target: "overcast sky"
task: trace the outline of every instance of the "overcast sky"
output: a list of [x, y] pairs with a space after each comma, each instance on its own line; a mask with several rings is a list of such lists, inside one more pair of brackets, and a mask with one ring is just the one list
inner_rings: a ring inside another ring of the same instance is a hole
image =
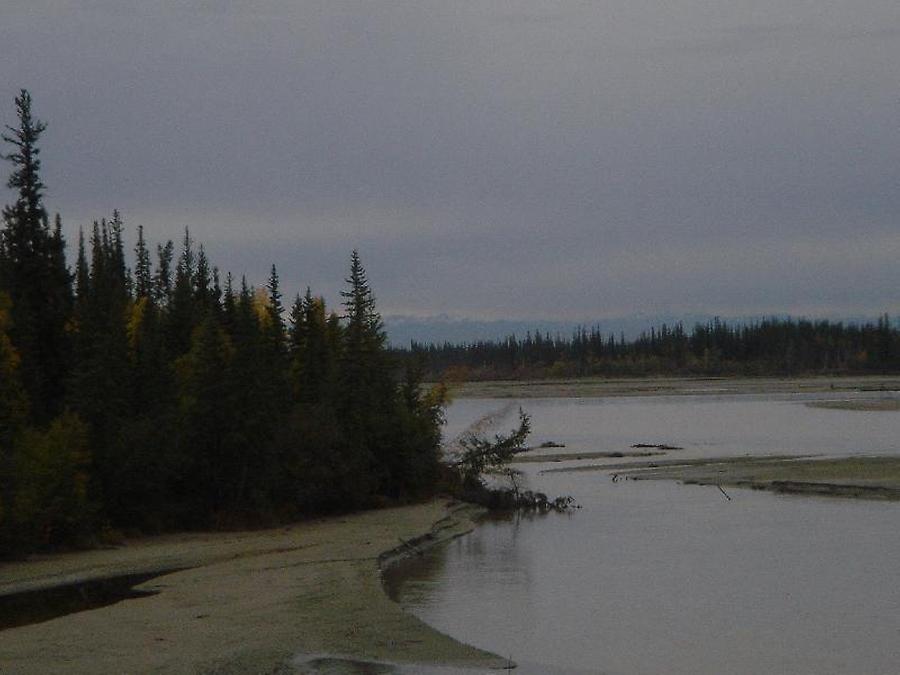
[[358, 247], [384, 313], [595, 321], [611, 316], [691, 313], [853, 315], [900, 310], [900, 2], [886, 0], [686, 0], [318, 2], [283, 0], [168, 2], [160, 0], [1, 0], [0, 10], [0, 120], [14, 122], [13, 98], [22, 86], [32, 91], [37, 116], [50, 122], [42, 143], [48, 208], [62, 213], [69, 233], [118, 207], [131, 227], [143, 223], [151, 240], [177, 238], [187, 224], [218, 265], [260, 285], [275, 262], [288, 295], [308, 285], [335, 302], [352, 248]]

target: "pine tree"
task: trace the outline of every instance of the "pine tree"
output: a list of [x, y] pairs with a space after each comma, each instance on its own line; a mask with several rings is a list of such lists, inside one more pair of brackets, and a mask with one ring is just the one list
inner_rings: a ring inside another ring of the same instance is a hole
[[392, 379], [385, 348], [386, 339], [381, 318], [376, 308], [374, 297], [358, 253], [355, 249], [351, 257], [350, 275], [347, 281], [349, 288], [343, 292], [345, 315], [339, 372], [338, 415], [352, 452], [359, 455], [358, 460], [368, 460], [376, 492], [395, 493], [397, 470], [397, 458], [395, 419], [396, 388]]
[[135, 250], [135, 294], [137, 298], [149, 298], [153, 293], [153, 282], [150, 258], [150, 254], [145, 241], [143, 226], [138, 226], [138, 238]]
[[79, 227], [78, 250], [75, 275], [75, 289], [76, 313], [78, 313], [79, 309], [86, 301], [89, 292], [90, 278], [89, 269], [86, 256], [83, 230]]
[[68, 344], [65, 327], [71, 307], [71, 278], [65, 266], [63, 237], [59, 220], [51, 233], [43, 200], [44, 186], [40, 178], [39, 139], [47, 125], [31, 116], [32, 98], [25, 89], [15, 101], [19, 123], [17, 128], [7, 126], [8, 134], [2, 136], [3, 141], [13, 146], [13, 152], [3, 157], [15, 167], [6, 184], [17, 192], [16, 202], [4, 208], [2, 214], [3, 228], [0, 232], [0, 287], [9, 293], [12, 303], [12, 326], [9, 334], [21, 357], [21, 377], [32, 406], [33, 417], [40, 422], [47, 422], [61, 407], [68, 352]]
[[215, 308], [212, 272], [203, 246], [201, 244], [197, 257], [196, 269], [193, 276], [194, 296], [194, 301], [197, 309], [202, 313], [212, 312]]
[[387, 376], [383, 353], [386, 339], [381, 318], [376, 309], [375, 300], [357, 250], [352, 251], [350, 276], [346, 279], [349, 289], [340, 293], [344, 299], [345, 325], [341, 363], [341, 383], [344, 399], [344, 411], [350, 418], [358, 417], [378, 403], [380, 395], [385, 393], [384, 386]]
[[268, 309], [270, 333], [274, 348], [280, 353], [284, 351], [284, 344], [285, 328], [283, 318], [284, 308], [282, 302], [282, 296], [279, 287], [279, 279], [275, 265], [273, 263], [267, 285], [268, 295]]
[[168, 305], [171, 299], [172, 289], [172, 284], [171, 265], [174, 254], [174, 245], [172, 241], [168, 241], [165, 245], [157, 245], [157, 270], [154, 276], [154, 297], [158, 306], [162, 307]]
[[14, 444], [27, 419], [27, 401], [19, 377], [19, 358], [8, 336], [10, 313], [10, 301], [8, 295], [0, 290], [0, 551], [11, 551], [13, 543], [12, 507], [15, 489], [14, 456]]
[[305, 295], [302, 299], [298, 296], [292, 309], [291, 316], [292, 325], [291, 336], [291, 381], [295, 400], [307, 409], [334, 403], [335, 384], [339, 338], [333, 331], [339, 330], [338, 324], [331, 325], [327, 316], [324, 299], [313, 295], [308, 287]]
[[124, 259], [123, 222], [118, 212], [114, 212], [112, 220], [95, 222], [91, 238], [91, 260], [88, 280], [80, 279], [74, 325], [74, 364], [69, 381], [67, 403], [88, 425], [94, 460], [95, 478], [109, 510], [116, 510], [127, 497], [124, 493], [131, 487], [120, 480], [123, 463], [120, 441], [122, 427], [133, 406], [128, 322], [132, 317], [129, 281]]
[[176, 267], [174, 284], [172, 289], [167, 313], [168, 323], [167, 329], [169, 353], [174, 356], [184, 354], [190, 347], [192, 331], [199, 318], [196, 313], [196, 295], [195, 291], [196, 271], [196, 261], [193, 249], [193, 243], [189, 231], [185, 229], [182, 250]]

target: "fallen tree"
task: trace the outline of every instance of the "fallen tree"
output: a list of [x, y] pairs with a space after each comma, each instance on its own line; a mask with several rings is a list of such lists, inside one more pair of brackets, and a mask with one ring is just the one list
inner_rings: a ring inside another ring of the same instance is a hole
[[[520, 510], [544, 512], [555, 511], [568, 511], [578, 507], [572, 496], [561, 496], [551, 499], [544, 493], [518, 489], [521, 472], [509, 466], [517, 455], [532, 449], [525, 445], [525, 441], [531, 430], [530, 416], [519, 408], [519, 426], [507, 434], [496, 434], [492, 440], [470, 433], [462, 437], [459, 443], [462, 452], [449, 464], [457, 472], [460, 486], [459, 495], [464, 500], [482, 505], [492, 510]], [[505, 476], [511, 487], [506, 488], [487, 485], [484, 479], [485, 474]]]

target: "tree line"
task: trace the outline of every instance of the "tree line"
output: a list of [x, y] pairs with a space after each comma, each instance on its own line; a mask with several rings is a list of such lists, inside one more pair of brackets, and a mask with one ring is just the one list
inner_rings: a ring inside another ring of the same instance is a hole
[[776, 375], [900, 373], [900, 334], [886, 314], [876, 321], [858, 324], [819, 320], [772, 318], [746, 323], [730, 323], [716, 319], [695, 326], [689, 331], [680, 323], [653, 328], [630, 341], [621, 335], [605, 334], [597, 327], [577, 329], [570, 337], [536, 332], [525, 336], [458, 344], [421, 344], [413, 342], [409, 349], [396, 349], [399, 355], [426, 361], [428, 377], [455, 380], [523, 379], [548, 377], [694, 375], [712, 376], [725, 375], [757, 376]]
[[440, 432], [445, 394], [442, 388], [421, 389], [421, 369], [412, 361], [400, 368], [386, 348], [384, 328], [363, 265], [354, 250], [340, 315], [309, 290], [285, 308], [274, 265], [264, 289], [220, 273], [186, 230], [178, 250], [171, 241], [152, 248], [139, 227], [132, 257], [126, 253], [124, 221], [118, 211], [79, 235], [75, 265], [69, 268], [59, 215], [51, 223], [43, 199], [39, 140], [47, 125], [32, 116], [32, 98], [24, 89], [15, 101], [18, 124], [2, 137], [12, 150], [4, 158], [13, 165], [8, 185], [17, 196], [3, 211], [0, 233], [0, 557], [48, 547], [88, 543], [106, 530], [143, 532], [275, 522], [305, 514], [372, 506], [385, 501], [408, 500], [430, 493], [438, 479]]

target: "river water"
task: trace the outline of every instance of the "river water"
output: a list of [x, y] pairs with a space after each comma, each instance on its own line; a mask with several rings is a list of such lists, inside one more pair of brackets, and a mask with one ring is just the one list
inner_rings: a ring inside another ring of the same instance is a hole
[[[469, 535], [389, 571], [384, 581], [392, 597], [432, 626], [463, 641], [511, 658], [524, 674], [605, 673], [900, 673], [900, 504], [781, 495], [734, 489], [729, 502], [715, 487], [685, 486], [670, 481], [611, 481], [607, 472], [540, 473], [544, 469], [579, 463], [521, 464], [530, 486], [551, 495], [571, 494], [583, 508], [572, 513], [488, 520]], [[900, 412], [869, 412], [812, 408], [806, 405], [813, 396], [703, 396], [536, 400], [521, 402], [533, 421], [532, 442], [564, 442], [566, 449], [543, 452], [625, 451], [634, 443], [664, 443], [684, 447], [670, 456], [715, 456], [745, 454], [900, 454]], [[488, 434], [515, 426], [517, 402], [483, 399], [456, 402], [448, 412], [448, 438], [490, 412], [496, 414]]]

